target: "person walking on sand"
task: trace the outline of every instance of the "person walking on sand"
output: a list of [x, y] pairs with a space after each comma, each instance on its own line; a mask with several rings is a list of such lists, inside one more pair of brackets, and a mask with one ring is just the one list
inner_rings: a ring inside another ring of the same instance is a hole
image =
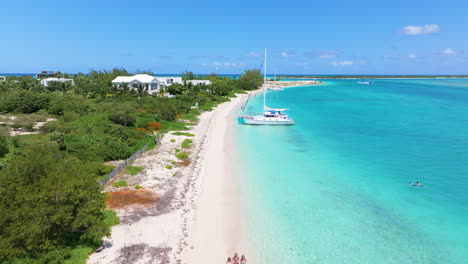
[[245, 256], [243, 255], [242, 254], [240, 261], [241, 264], [246, 264], [247, 262], [247, 260]]
[[228, 257], [226, 264], [231, 264], [231, 259], [232, 258]]
[[235, 253], [233, 259], [233, 263], [235, 264], [239, 264], [239, 258], [237, 253]]

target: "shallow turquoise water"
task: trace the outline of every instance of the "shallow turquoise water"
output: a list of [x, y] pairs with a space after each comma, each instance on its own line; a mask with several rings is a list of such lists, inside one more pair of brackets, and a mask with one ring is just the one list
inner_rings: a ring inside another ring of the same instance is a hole
[[[247, 126], [236, 125], [235, 137], [240, 168], [240, 190], [249, 232], [247, 244], [256, 249], [263, 263], [467, 263], [468, 251], [468, 80], [375, 80], [374, 85], [361, 85], [352, 80], [330, 81], [323, 85], [288, 88], [283, 91], [268, 92], [269, 107], [289, 107], [297, 125], [289, 127]], [[247, 111], [257, 112], [261, 109], [262, 97], [258, 95], [249, 102]], [[407, 182], [422, 181], [423, 188], [410, 187]]]

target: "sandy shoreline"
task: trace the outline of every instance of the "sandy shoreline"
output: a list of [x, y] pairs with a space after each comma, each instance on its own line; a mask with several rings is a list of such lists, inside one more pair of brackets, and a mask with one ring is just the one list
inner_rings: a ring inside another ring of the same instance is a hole
[[[142, 155], [132, 165], [146, 168], [134, 176], [123, 174], [118, 176], [115, 180], [125, 179], [128, 183], [127, 190], [133, 190], [133, 186], [140, 185], [146, 190], [154, 193], [159, 197], [156, 203], [143, 207], [133, 206], [115, 210], [121, 220], [121, 224], [113, 227], [111, 237], [105, 239], [106, 248], [98, 253], [93, 253], [87, 263], [224, 263], [228, 256], [239, 250], [241, 228], [238, 213], [238, 203], [235, 193], [232, 175], [229, 163], [232, 150], [232, 130], [234, 118], [233, 112], [239, 108], [247, 95], [245, 94], [232, 99], [228, 102], [221, 104], [212, 111], [203, 113], [200, 117], [199, 124], [187, 132], [194, 134], [194, 137], [165, 135], [160, 146]], [[192, 163], [188, 166], [174, 166], [171, 170], [165, 167], [177, 160], [174, 156], [175, 150], [186, 137], [194, 140], [190, 152]], [[117, 189], [109, 183], [104, 190], [109, 191], [123, 190]]]

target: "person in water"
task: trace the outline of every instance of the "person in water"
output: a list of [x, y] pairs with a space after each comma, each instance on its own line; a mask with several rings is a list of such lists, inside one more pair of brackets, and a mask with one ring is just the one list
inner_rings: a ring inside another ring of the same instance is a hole
[[231, 264], [231, 259], [232, 258], [228, 257], [226, 264]]
[[237, 253], [235, 253], [233, 258], [233, 262], [234, 264], [238, 264], [239, 262], [239, 258]]
[[421, 185], [423, 184], [418, 181], [416, 184], [416, 186], [423, 186]]
[[240, 261], [241, 264], [246, 264], [247, 262], [247, 260], [245, 256], [243, 255], [242, 254]]

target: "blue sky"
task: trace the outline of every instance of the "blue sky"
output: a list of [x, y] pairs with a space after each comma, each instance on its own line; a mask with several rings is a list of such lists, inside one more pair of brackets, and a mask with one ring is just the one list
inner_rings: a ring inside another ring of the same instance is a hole
[[185, 70], [191, 70], [197, 73], [239, 73], [244, 70], [262, 65], [264, 47], [268, 48], [270, 74], [276, 68], [278, 73], [303, 74], [468, 74], [468, 1], [456, 0], [439, 1], [403, 0], [388, 1], [346, 0], [308, 1], [304, 0], [272, 1], [239, 0], [235, 1], [164, 1], [156, 0], [110, 1], [106, 0], [56, 1], [51, 0], [33, 1], [14, 0], [2, 3], [0, 46], [0, 72], [36, 72], [42, 70], [53, 70], [65, 72], [86, 72], [90, 69], [107, 69], [113, 67], [124, 67], [130, 70], [149, 69], [157, 73], [179, 73]]

